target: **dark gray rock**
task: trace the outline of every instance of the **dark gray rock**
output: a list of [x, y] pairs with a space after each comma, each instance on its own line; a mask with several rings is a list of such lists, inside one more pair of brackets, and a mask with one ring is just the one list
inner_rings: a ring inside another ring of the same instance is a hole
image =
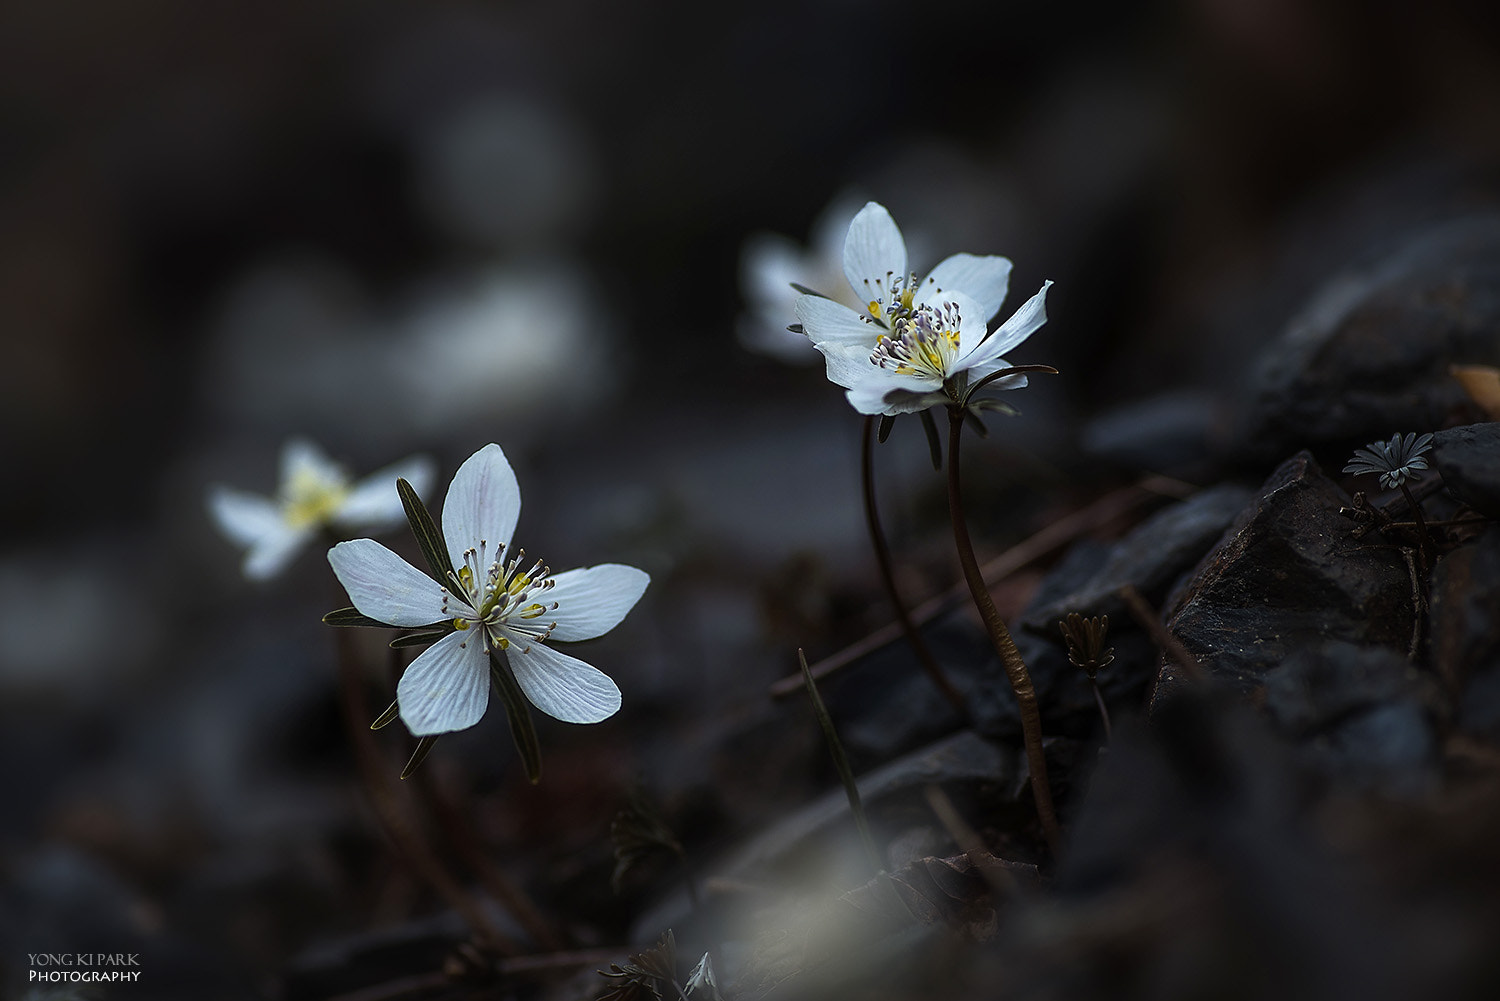
[[1128, 611], [1118, 592], [1124, 585], [1133, 586], [1152, 602], [1159, 602], [1176, 579], [1193, 567], [1220, 538], [1252, 496], [1249, 490], [1229, 483], [1201, 491], [1190, 498], [1159, 511], [1136, 527], [1111, 548], [1107, 557], [1089, 577], [1069, 593], [1057, 597], [1041, 594], [1022, 617], [1023, 627], [1052, 636], [1057, 630], [1057, 623], [1073, 611], [1085, 616], [1108, 615], [1122, 627], [1128, 623]]
[[1382, 647], [1362, 647], [1334, 640], [1317, 648], [1299, 651], [1265, 675], [1265, 709], [1272, 720], [1297, 741], [1303, 759], [1343, 787], [1378, 789], [1390, 794], [1414, 794], [1433, 790], [1439, 778], [1440, 746], [1436, 727], [1443, 710], [1436, 686], [1397, 652]]
[[[1169, 605], [1168, 628], [1213, 676], [1250, 695], [1260, 689], [1263, 676], [1300, 648], [1336, 639], [1405, 652], [1411, 640], [1414, 614], [1409, 573], [1402, 557], [1374, 532], [1358, 542], [1351, 536], [1351, 523], [1337, 512], [1351, 500], [1304, 452], [1282, 464]], [[1182, 682], [1175, 663], [1162, 667], [1153, 699], [1153, 709]]]
[[1500, 518], [1500, 423], [1482, 423], [1439, 431], [1434, 435], [1430, 463], [1440, 473], [1447, 488], [1455, 497], [1490, 518]]
[[1490, 526], [1478, 539], [1439, 558], [1431, 580], [1428, 652], [1431, 667], [1458, 701], [1458, 728], [1473, 734], [1500, 739], [1500, 586], [1500, 527]]
[[1327, 282], [1268, 349], [1250, 384], [1254, 397], [1243, 431], [1247, 449], [1266, 458], [1300, 447], [1323, 445], [1338, 448], [1387, 436], [1395, 429], [1431, 429], [1454, 423], [1454, 415], [1482, 416], [1447, 372], [1451, 363], [1500, 363], [1500, 216], [1479, 216], [1421, 231], [1386, 253], [1350, 268]]

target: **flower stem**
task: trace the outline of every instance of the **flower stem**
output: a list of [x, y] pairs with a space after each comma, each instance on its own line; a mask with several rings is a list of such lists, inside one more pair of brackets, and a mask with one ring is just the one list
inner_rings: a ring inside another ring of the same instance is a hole
[[1406, 483], [1402, 481], [1400, 488], [1412, 513], [1420, 538], [1421, 569], [1425, 573], [1430, 564], [1430, 537], [1421, 508]]
[[982, 576], [967, 528], [962, 502], [960, 468], [960, 443], [965, 414], [963, 407], [949, 407], [948, 487], [950, 512], [959, 560], [971, 593], [1010, 681], [1017, 700], [1036, 807], [1049, 846], [1055, 855], [1060, 845], [1060, 832], [1051, 797], [1042, 738], [1040, 713], [1034, 685], [1018, 649], [996, 607]]
[[1091, 678], [1090, 683], [1096, 703], [1100, 713], [1103, 724], [1106, 744], [1112, 743], [1112, 730], [1110, 717], [1098, 683]]
[[868, 528], [883, 583], [903, 633], [926, 674], [964, 722], [971, 721], [966, 701], [940, 666], [922, 638], [896, 586], [888, 544], [883, 531], [878, 512], [873, 470], [873, 460], [876, 418], [867, 416], [864, 423], [861, 463], [864, 506]]

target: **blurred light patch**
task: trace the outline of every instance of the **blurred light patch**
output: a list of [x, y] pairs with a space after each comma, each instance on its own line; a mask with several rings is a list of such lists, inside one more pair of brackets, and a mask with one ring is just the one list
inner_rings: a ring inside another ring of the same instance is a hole
[[139, 560], [103, 539], [91, 539], [87, 545], [14, 554], [0, 558], [0, 635], [6, 638], [0, 657], [0, 690], [11, 696], [37, 695], [82, 700], [102, 694], [97, 685], [127, 677], [144, 663], [160, 631], [150, 601], [150, 589], [130, 579], [143, 568]]
[[569, 411], [580, 410], [603, 395], [610, 384], [613, 334], [590, 276], [565, 261], [516, 266], [494, 266], [430, 280], [382, 315], [349, 274], [328, 261], [288, 258], [247, 276], [228, 298], [203, 383], [212, 394], [211, 403], [237, 421], [280, 428], [313, 428], [319, 434], [380, 435], [395, 443], [471, 422], [522, 417], [541, 405], [565, 403]]
[[591, 282], [581, 270], [560, 264], [494, 269], [432, 289], [416, 302], [403, 322], [401, 337], [386, 348], [385, 364], [407, 421], [429, 430], [488, 415], [520, 416], [544, 407], [574, 412], [597, 400], [609, 386], [612, 332]]
[[562, 112], [515, 95], [491, 95], [462, 104], [441, 119], [419, 148], [420, 196], [434, 224], [452, 239], [500, 248], [532, 248], [575, 232], [583, 224], [595, 199], [598, 173], [586, 134]]

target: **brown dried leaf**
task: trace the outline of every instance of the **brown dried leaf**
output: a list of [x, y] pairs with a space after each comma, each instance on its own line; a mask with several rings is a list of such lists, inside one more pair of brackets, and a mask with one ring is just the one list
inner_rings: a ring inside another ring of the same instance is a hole
[[1473, 401], [1481, 407], [1492, 420], [1500, 420], [1500, 370], [1492, 366], [1478, 365], [1456, 365], [1450, 365], [1449, 371]]

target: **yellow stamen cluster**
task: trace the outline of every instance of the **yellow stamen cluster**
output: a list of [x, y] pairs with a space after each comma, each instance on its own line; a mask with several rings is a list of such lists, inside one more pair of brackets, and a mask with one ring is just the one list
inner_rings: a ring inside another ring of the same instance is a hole
[[301, 468], [295, 471], [283, 488], [281, 498], [281, 513], [286, 525], [295, 529], [315, 527], [330, 522], [344, 504], [350, 493], [349, 485], [341, 480], [323, 478], [310, 469]]
[[527, 570], [520, 569], [526, 553], [521, 549], [507, 562], [499, 558], [503, 546], [498, 548], [494, 560], [487, 565], [487, 542], [482, 539], [478, 547], [469, 549], [463, 554], [464, 564], [449, 579], [450, 588], [444, 588], [443, 612], [450, 613], [449, 598], [455, 596], [469, 607], [460, 606], [452, 620], [455, 629], [466, 630], [477, 623], [484, 626], [483, 634], [503, 650], [510, 648], [511, 640], [500, 634], [500, 629], [539, 642], [545, 642], [558, 623], [537, 623], [533, 621], [558, 607], [556, 601], [549, 604], [532, 600], [555, 586], [550, 569], [539, 559]]
[[891, 272], [887, 272], [885, 278], [865, 279], [864, 284], [867, 298], [866, 309], [868, 314], [864, 320], [892, 328], [898, 320], [911, 315], [915, 296], [918, 287], [917, 276], [913, 273], [900, 277]]
[[938, 305], [924, 305], [894, 320], [890, 334], [880, 334], [870, 357], [872, 363], [901, 375], [946, 379], [950, 368], [959, 351], [961, 319], [957, 306], [951, 302]]

